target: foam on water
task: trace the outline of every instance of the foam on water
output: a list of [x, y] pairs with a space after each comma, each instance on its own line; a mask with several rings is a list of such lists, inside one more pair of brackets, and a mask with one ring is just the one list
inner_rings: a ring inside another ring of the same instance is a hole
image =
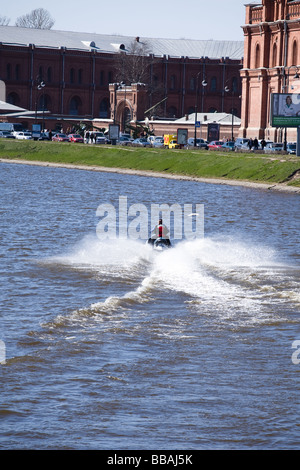
[[101, 280], [105, 276], [111, 283], [131, 281], [133, 287], [121, 295], [111, 295], [103, 301], [94, 303], [83, 310], [92, 314], [110, 313], [121, 307], [130, 308], [131, 304], [142, 303], [150, 301], [154, 292], [158, 290], [169, 295], [171, 291], [183, 294], [185, 302], [198, 310], [200, 314], [211, 315], [235, 321], [242, 318], [248, 323], [270, 321], [268, 305], [275, 302], [281, 303], [288, 302], [299, 303], [299, 290], [294, 282], [289, 283], [282, 273], [284, 266], [277, 258], [277, 254], [272, 248], [231, 238], [208, 238], [178, 242], [172, 249], [157, 253], [142, 241], [126, 240], [113, 240], [101, 241], [94, 237], [86, 237], [65, 256], [52, 258], [51, 262], [60, 263], [79, 269], [95, 271]]

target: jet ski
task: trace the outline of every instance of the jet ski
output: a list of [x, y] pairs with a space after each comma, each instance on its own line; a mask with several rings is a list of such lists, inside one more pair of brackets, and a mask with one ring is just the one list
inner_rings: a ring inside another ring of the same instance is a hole
[[151, 244], [155, 250], [160, 251], [167, 249], [168, 249], [172, 246], [170, 241], [169, 239], [165, 239], [161, 237], [160, 237], [156, 239], [149, 238], [148, 240], [148, 244]]

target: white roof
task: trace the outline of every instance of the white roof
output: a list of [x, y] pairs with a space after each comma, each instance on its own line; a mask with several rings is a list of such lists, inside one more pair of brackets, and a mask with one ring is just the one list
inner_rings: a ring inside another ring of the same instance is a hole
[[11, 112], [25, 111], [25, 109], [0, 100], [0, 112], [10, 113]]
[[[119, 51], [121, 44], [123, 50], [128, 48], [132, 42], [136, 40], [136, 37], [90, 33], [40, 29], [24, 28], [13, 26], [0, 26], [0, 42], [3, 44], [26, 45], [33, 44], [37, 47], [57, 48], [66, 47], [67, 49], [88, 51], [95, 50], [100, 52], [115, 53]], [[233, 41], [177, 39], [147, 38], [140, 37], [138, 42], [147, 44], [147, 50], [156, 56], [166, 55], [172, 57], [183, 57], [196, 58], [207, 57], [213, 59], [219, 59], [223, 57], [227, 57], [231, 59], [240, 60], [243, 58], [244, 50], [244, 41]]]
[[[210, 123], [214, 123], [214, 122], [225, 125], [232, 124], [232, 115], [233, 117], [233, 124], [236, 125], [240, 126], [241, 122], [241, 119], [231, 114], [226, 113], [222, 112], [224, 113], [197, 113], [197, 121], [199, 121], [204, 124]], [[190, 124], [195, 123], [195, 113], [193, 113], [188, 115], [188, 119], [185, 117], [179, 118], [181, 119], [176, 120], [176, 123], [186, 123]]]

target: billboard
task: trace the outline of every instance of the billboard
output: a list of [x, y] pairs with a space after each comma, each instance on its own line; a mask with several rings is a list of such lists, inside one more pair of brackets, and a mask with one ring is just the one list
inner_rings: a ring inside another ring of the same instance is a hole
[[179, 129], [181, 128], [177, 129], [177, 141], [178, 145], [183, 146], [187, 145], [188, 135], [188, 130], [186, 129]]
[[209, 123], [207, 126], [207, 138], [208, 142], [210, 142], [214, 140], [219, 140], [220, 128], [220, 124], [213, 122], [215, 123]]
[[274, 93], [271, 96], [271, 103], [270, 122], [271, 126], [276, 127], [296, 127], [300, 126], [300, 94]]

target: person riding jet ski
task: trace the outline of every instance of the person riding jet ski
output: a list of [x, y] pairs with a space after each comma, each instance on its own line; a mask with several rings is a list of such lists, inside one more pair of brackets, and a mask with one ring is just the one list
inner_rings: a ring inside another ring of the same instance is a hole
[[156, 246], [159, 244], [169, 247], [171, 246], [171, 243], [169, 237], [169, 230], [165, 224], [163, 224], [162, 218], [161, 220], [160, 218], [158, 223], [154, 228], [151, 233], [151, 238], [149, 238], [148, 243], [152, 244], [152, 245]]

